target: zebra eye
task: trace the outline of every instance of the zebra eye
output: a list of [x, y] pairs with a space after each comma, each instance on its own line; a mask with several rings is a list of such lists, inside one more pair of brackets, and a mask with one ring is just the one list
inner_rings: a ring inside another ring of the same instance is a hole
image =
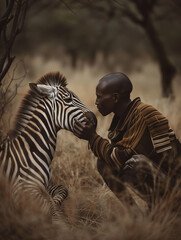
[[70, 96], [66, 97], [65, 96], [64, 101], [67, 103], [71, 103], [72, 101], [72, 97]]

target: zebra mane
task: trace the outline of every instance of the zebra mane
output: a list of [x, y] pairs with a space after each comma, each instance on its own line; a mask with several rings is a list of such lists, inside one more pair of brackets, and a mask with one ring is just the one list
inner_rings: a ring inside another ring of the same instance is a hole
[[[39, 104], [41, 100], [41, 99], [34, 91], [30, 89], [27, 93], [22, 100], [19, 110], [15, 118], [14, 125], [13, 129], [10, 131], [8, 135], [12, 138], [15, 137], [21, 133], [21, 132], [26, 126], [32, 116], [34, 111]], [[49, 73], [48, 73], [39, 78], [35, 83], [39, 84], [43, 84], [57, 87], [59, 86], [66, 87], [67, 85], [67, 81], [65, 77], [59, 72], [51, 72]]]
[[46, 74], [39, 78], [37, 82], [36, 83], [40, 84], [44, 84], [57, 87], [59, 86], [66, 87], [67, 85], [67, 81], [65, 77], [59, 72], [50, 72]]

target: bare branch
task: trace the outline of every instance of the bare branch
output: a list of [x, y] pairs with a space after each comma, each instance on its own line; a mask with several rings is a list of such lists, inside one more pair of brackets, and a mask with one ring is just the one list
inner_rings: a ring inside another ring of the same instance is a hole
[[4, 15], [1, 17], [0, 22], [0, 38], [1, 42], [0, 49], [2, 53], [0, 57], [0, 86], [3, 79], [11, 66], [11, 65], [15, 58], [15, 56], [11, 57], [11, 51], [15, 40], [17, 36], [22, 30], [24, 23], [28, 5], [29, 0], [12, 0], [10, 1], [6, 1], [6, 7]]
[[[24, 80], [27, 74], [26, 68], [24, 63], [21, 59], [21, 61], [17, 62], [12, 72], [12, 76], [10, 78], [9, 77], [7, 82], [7, 80], [5, 81], [4, 79], [3, 87], [0, 88], [0, 102], [1, 106], [0, 111], [0, 119], [4, 113], [5, 109], [8, 104], [12, 102], [12, 101], [15, 97], [17, 95], [17, 91], [20, 86]], [[22, 69], [23, 73], [22, 76], [18, 77], [16, 77], [17, 72], [17, 68], [19, 68], [20, 67], [24, 69]], [[16, 81], [17, 83], [14, 82]]]
[[[8, 62], [7, 62], [5, 67], [2, 72], [1, 74], [0, 72], [0, 79], [3, 79], [6, 74], [8, 71], [11, 65], [15, 58], [15, 56], [13, 57], [8, 58]], [[0, 87], [2, 83], [0, 81]]]

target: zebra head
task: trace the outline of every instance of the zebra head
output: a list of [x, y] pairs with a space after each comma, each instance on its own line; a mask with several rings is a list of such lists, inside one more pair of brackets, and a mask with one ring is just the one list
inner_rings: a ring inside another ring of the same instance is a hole
[[72, 132], [74, 131], [74, 125], [75, 119], [79, 120], [80, 122], [84, 122], [85, 116], [88, 118], [93, 120], [96, 125], [97, 121], [95, 115], [88, 109], [86, 105], [82, 103], [75, 93], [68, 89], [67, 86], [66, 78], [58, 72], [55, 73], [49, 73], [41, 78], [38, 84], [30, 83], [30, 87], [35, 93], [44, 98], [44, 102], [45, 101], [48, 108], [52, 110], [52, 118], [55, 124], [56, 130], [64, 129], [68, 130]]

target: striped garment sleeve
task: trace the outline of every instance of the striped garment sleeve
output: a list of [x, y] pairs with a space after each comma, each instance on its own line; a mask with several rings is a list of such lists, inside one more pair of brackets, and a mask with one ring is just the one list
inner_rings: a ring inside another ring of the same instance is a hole
[[114, 167], [120, 170], [121, 169], [124, 167], [124, 163], [129, 159], [131, 155], [130, 154], [132, 151], [128, 149], [124, 149], [120, 146], [115, 146], [111, 144], [110, 144], [108, 140], [104, 139], [98, 135], [94, 140], [92, 144], [91, 143], [91, 148], [96, 157], [97, 157], [100, 159], [101, 159], [106, 162], [109, 166]]

